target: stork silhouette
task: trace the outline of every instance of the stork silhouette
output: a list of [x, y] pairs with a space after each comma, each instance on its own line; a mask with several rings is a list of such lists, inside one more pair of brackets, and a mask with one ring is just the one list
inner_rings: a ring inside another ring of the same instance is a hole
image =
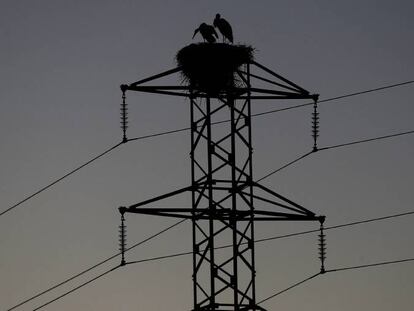
[[222, 35], [223, 35], [223, 42], [225, 41], [224, 39], [226, 38], [228, 40], [232, 43], [233, 43], [233, 35], [232, 28], [228, 21], [223, 18], [222, 19], [220, 14], [216, 14], [216, 16], [213, 23], [214, 27], [217, 27]]
[[194, 38], [197, 33], [200, 32], [201, 36], [202, 34], [203, 39], [209, 43], [214, 43], [218, 37], [218, 35], [213, 26], [209, 25], [205, 23], [203, 23], [195, 30], [192, 38]]

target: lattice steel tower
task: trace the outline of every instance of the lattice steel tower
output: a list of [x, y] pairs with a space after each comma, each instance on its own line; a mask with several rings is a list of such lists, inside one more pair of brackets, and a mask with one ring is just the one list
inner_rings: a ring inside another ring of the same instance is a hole
[[[191, 115], [191, 185], [187, 187], [126, 207], [120, 207], [120, 213], [135, 213], [188, 219], [192, 221], [193, 259], [193, 290], [194, 310], [265, 310], [256, 303], [255, 284], [255, 246], [254, 241], [255, 221], [321, 221], [322, 216], [316, 216], [313, 212], [254, 181], [253, 175], [252, 156], [251, 105], [253, 100], [298, 99], [310, 99], [316, 102], [318, 95], [312, 95], [301, 87], [251, 59], [240, 65], [233, 72], [229, 83], [213, 90], [205, 85], [190, 80], [187, 85], [162, 86], [152, 84], [165, 77], [187, 70], [182, 66], [128, 85], [120, 86], [125, 96], [126, 91], [146, 92], [185, 97], [189, 99]], [[191, 193], [191, 208], [153, 208], [144, 206], [185, 192]], [[213, 70], [206, 79], [221, 80], [215, 74], [224, 74], [219, 70]], [[215, 125], [221, 122], [220, 129]], [[223, 248], [223, 244], [232, 246]], [[219, 50], [221, 44], [216, 44]]]

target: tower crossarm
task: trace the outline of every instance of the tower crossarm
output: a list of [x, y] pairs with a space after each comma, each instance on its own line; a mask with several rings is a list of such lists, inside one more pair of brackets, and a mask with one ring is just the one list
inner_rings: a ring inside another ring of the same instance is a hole
[[127, 212], [133, 212], [134, 209], [138, 207], [142, 206], [155, 202], [168, 198], [175, 196], [188, 191], [192, 191], [194, 187], [192, 186], [188, 186], [159, 196], [131, 205], [124, 210]]

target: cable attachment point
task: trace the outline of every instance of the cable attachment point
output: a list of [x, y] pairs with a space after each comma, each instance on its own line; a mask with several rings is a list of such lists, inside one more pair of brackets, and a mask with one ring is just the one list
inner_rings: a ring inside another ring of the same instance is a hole
[[324, 226], [323, 225], [325, 220], [325, 216], [321, 216], [319, 219], [320, 223], [320, 234], [318, 235], [319, 239], [319, 245], [318, 243], [319, 249], [319, 258], [321, 262], [320, 274], [321, 273], [322, 274], [326, 272], [325, 268], [326, 250], [326, 242], [324, 230]]
[[121, 266], [124, 266], [126, 262], [125, 261], [126, 241], [126, 228], [124, 215], [125, 211], [125, 207], [120, 207], [119, 210], [121, 214], [121, 224], [119, 227], [119, 249], [121, 253], [122, 258], [121, 259]]
[[125, 94], [128, 87], [127, 85], [121, 85], [122, 96], [121, 113], [121, 126], [123, 133], [123, 142], [126, 143], [127, 141], [126, 131], [128, 127], [128, 108], [126, 102], [126, 96]]
[[312, 117], [312, 135], [314, 144], [313, 147], [313, 152], [319, 151], [318, 150], [317, 143], [317, 139], [319, 135], [319, 120], [318, 103], [316, 98], [314, 101]]

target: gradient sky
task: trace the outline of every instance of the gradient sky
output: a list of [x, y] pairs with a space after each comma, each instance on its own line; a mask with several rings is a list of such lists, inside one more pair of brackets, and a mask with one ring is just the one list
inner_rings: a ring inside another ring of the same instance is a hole
[[[236, 42], [254, 45], [256, 60], [324, 98], [414, 79], [413, 1], [310, 1], [183, 1], [69, 1], [57, 0], [21, 1], [1, 0], [0, 5], [0, 127], [1, 131], [0, 196], [2, 211], [82, 163], [120, 141], [121, 131], [119, 127], [120, 83], [129, 83], [173, 67], [176, 51], [191, 42], [193, 31], [202, 22], [212, 23], [215, 14], [220, 13], [232, 23]], [[4, 310], [117, 252], [118, 206], [131, 204], [190, 184], [189, 132], [128, 143], [45, 192], [0, 217], [0, 309]], [[263, 184], [316, 212], [327, 216], [327, 226], [413, 210], [414, 197], [414, 136], [407, 136], [317, 153], [265, 180]], [[127, 266], [44, 308], [58, 311], [81, 310], [188, 310], [192, 309], [191, 256]], [[414, 263], [396, 265], [327, 274], [263, 304], [269, 310], [305, 310], [366, 311], [413, 310]], [[413, 86], [407, 86], [341, 100], [320, 105], [321, 120], [320, 147], [414, 129]], [[328, 254], [327, 267], [331, 268], [413, 257], [413, 215], [379, 222], [327, 232]], [[311, 111], [310, 107], [254, 118], [253, 123], [254, 177], [259, 178], [311, 149], [312, 143], [310, 124]], [[260, 300], [318, 271], [316, 234], [257, 244], [257, 295]], [[158, 95], [131, 93], [128, 97], [130, 112], [129, 138], [189, 126], [188, 101]], [[128, 253], [127, 260], [136, 260], [191, 249], [191, 227], [184, 224], [153, 241]], [[175, 220], [127, 214], [128, 242], [132, 244], [172, 224]], [[317, 224], [292, 223], [258, 224], [256, 238], [317, 228]], [[63, 288], [31, 302], [16, 310], [30, 310], [119, 263], [117, 259]], [[253, 103], [254, 113], [299, 103], [271, 101]], [[169, 201], [174, 206], [188, 206], [190, 199], [185, 197]]]

